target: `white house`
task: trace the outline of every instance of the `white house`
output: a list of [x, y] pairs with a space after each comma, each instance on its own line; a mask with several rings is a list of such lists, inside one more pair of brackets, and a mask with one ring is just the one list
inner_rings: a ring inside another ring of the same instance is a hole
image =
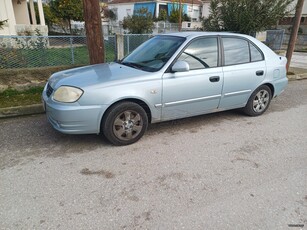
[[[0, 31], [0, 35], [18, 35], [35, 34], [34, 30], [39, 29], [40, 33], [44, 35], [48, 35], [48, 28], [45, 24], [44, 12], [43, 11], [42, 0], [37, 0], [39, 14], [40, 24], [37, 23], [36, 18], [36, 14], [34, 8], [34, 0], [0, 0], [0, 21], [7, 20], [7, 21], [3, 27]], [[28, 8], [28, 1], [30, 8], [30, 14]]]
[[[143, 7], [148, 9], [150, 13], [158, 19], [159, 13], [163, 8], [169, 15], [172, 9], [174, 1], [168, 0], [114, 0], [110, 0], [106, 3], [108, 4], [108, 8], [113, 10], [117, 16], [117, 21], [122, 21], [127, 15], [132, 15], [134, 11]], [[201, 10], [202, 2], [199, 0], [182, 0], [182, 6], [183, 12], [189, 16], [193, 22], [199, 22], [201, 17]]]

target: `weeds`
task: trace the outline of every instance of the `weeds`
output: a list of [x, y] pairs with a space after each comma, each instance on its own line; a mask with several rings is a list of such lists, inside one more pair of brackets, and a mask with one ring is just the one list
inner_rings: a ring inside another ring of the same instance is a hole
[[33, 87], [29, 89], [22, 91], [18, 91], [14, 89], [8, 89], [0, 93], [0, 108], [12, 107], [19, 106], [35, 104], [37, 104], [41, 103], [41, 96], [43, 89], [43, 87]]

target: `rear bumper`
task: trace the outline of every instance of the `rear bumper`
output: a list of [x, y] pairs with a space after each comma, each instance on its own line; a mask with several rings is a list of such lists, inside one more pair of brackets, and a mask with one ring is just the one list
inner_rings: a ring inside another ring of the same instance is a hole
[[286, 87], [288, 83], [288, 79], [289, 78], [285, 77], [280, 79], [274, 80], [274, 85], [275, 91], [273, 97], [277, 97], [278, 96], [283, 92]]

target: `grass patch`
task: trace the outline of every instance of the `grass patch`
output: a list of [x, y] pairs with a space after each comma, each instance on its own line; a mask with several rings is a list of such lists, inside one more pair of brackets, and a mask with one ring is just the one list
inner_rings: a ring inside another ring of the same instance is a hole
[[[66, 48], [54, 48], [32, 49], [18, 49], [6, 48], [1, 50], [0, 55], [0, 69], [19, 68], [30, 68], [48, 66], [73, 65], [89, 65], [89, 56], [88, 51], [86, 46], [78, 46], [80, 47]], [[115, 60], [115, 52], [114, 47], [110, 46], [105, 46], [105, 56], [106, 62], [110, 62]]]
[[43, 89], [43, 87], [34, 87], [24, 91], [18, 91], [14, 89], [8, 89], [0, 93], [0, 108], [3, 108], [21, 106], [28, 105], [37, 104], [41, 103], [41, 96]]

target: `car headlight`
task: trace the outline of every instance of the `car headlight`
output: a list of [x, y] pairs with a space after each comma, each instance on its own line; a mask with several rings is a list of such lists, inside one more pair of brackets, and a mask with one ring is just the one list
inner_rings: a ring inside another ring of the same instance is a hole
[[75, 87], [67, 86], [61, 86], [56, 90], [54, 94], [53, 99], [57, 101], [67, 103], [71, 103], [75, 102], [82, 96], [83, 92], [81, 89]]

